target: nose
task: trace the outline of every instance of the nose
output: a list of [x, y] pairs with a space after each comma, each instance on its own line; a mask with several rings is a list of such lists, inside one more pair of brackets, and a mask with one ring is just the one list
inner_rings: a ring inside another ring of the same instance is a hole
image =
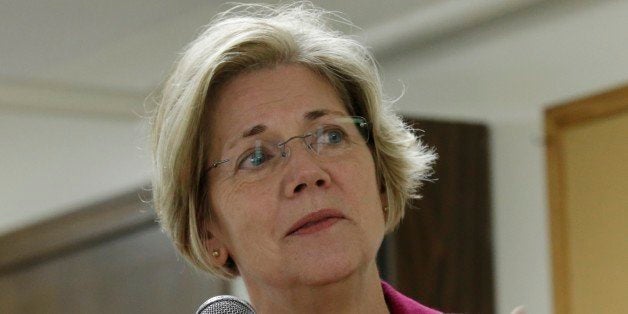
[[284, 195], [289, 198], [295, 197], [300, 194], [312, 189], [319, 188], [323, 189], [328, 188], [331, 182], [331, 178], [328, 172], [321, 168], [320, 161], [315, 158], [315, 153], [310, 151], [303, 145], [294, 145], [290, 151], [290, 155], [287, 159], [284, 171], [283, 184]]

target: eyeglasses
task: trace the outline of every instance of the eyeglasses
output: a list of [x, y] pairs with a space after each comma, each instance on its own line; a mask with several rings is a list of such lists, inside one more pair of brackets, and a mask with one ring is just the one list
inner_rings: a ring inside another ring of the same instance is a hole
[[290, 156], [289, 142], [295, 139], [301, 139], [307, 150], [323, 161], [332, 161], [341, 158], [352, 151], [356, 146], [368, 143], [369, 137], [369, 125], [365, 118], [357, 116], [328, 116], [318, 119], [315, 125], [302, 135], [290, 137], [284, 141], [275, 141], [258, 138], [247, 139], [244, 143], [237, 145], [235, 157], [219, 160], [211, 163], [208, 171], [220, 167], [221, 171], [225, 171], [227, 176], [243, 182], [253, 182], [267, 178], [279, 168]]

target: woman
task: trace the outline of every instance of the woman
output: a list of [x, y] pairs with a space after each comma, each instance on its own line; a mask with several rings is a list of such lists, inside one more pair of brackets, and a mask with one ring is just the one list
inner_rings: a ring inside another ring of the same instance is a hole
[[380, 280], [375, 259], [385, 233], [393, 230], [402, 218], [407, 200], [414, 197], [435, 156], [423, 146], [382, 98], [381, 85], [372, 56], [361, 44], [327, 27], [328, 14], [306, 3], [280, 7], [253, 5], [238, 6], [218, 16], [199, 37], [188, 46], [163, 88], [154, 122], [154, 202], [161, 223], [181, 253], [195, 266], [223, 278], [242, 277], [257, 313], [436, 313], [405, 297]]

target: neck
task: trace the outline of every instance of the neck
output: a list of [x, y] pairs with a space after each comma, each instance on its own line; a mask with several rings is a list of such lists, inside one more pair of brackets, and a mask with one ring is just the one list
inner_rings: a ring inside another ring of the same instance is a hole
[[247, 289], [257, 313], [263, 314], [268, 313], [389, 313], [385, 301], [376, 265], [374, 260], [364, 272], [357, 272], [336, 282], [313, 286], [292, 286], [283, 288], [269, 287], [258, 287], [247, 284]]

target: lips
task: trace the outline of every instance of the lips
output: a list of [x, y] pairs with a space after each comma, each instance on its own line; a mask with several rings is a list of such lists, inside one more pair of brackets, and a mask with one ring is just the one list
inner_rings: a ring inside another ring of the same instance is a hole
[[332, 209], [322, 209], [307, 215], [297, 221], [289, 230], [286, 235], [287, 236], [302, 234], [307, 234], [316, 232], [326, 228], [334, 224], [338, 221], [345, 218], [345, 217], [340, 211]]

